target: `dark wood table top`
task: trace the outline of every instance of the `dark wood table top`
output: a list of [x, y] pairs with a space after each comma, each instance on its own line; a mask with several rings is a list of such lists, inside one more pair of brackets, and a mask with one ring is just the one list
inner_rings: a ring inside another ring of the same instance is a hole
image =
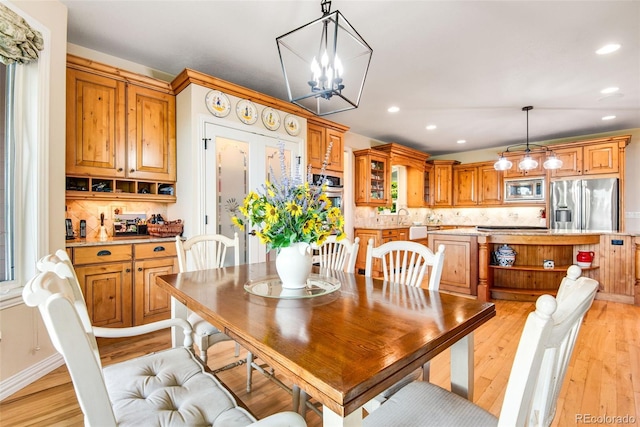
[[494, 304], [458, 296], [388, 283], [358, 275], [335, 272], [328, 273], [340, 279], [342, 284], [339, 290], [330, 294], [306, 299], [278, 299], [256, 296], [245, 291], [244, 283], [276, 274], [275, 263], [258, 263], [225, 268], [161, 276], [157, 278], [157, 284], [186, 306], [219, 328], [274, 368], [277, 374], [298, 385], [310, 395], [341, 416], [346, 416], [387, 388], [496, 315]]

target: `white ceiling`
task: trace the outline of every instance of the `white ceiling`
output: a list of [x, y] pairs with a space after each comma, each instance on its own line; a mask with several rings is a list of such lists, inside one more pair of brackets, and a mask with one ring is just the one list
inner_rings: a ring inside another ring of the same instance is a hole
[[[339, 10], [374, 50], [359, 109], [326, 116], [326, 118], [350, 126], [353, 132], [381, 141], [401, 143], [435, 155], [522, 143], [526, 138], [526, 116], [521, 107], [535, 106], [529, 114], [529, 142], [635, 128], [640, 127], [640, 0], [623, 1], [397, 1], [333, 0], [332, 11]], [[166, 1], [61, 0], [68, 8], [68, 42], [144, 65], [174, 75], [188, 67], [282, 99], [287, 99], [275, 38], [321, 16], [320, 0], [260, 1], [233, 0]], [[596, 55], [594, 50], [611, 41], [623, 45], [619, 51], [609, 55]], [[619, 93], [604, 97], [599, 90], [612, 86], [620, 87]], [[401, 111], [391, 115], [386, 109], [395, 104]], [[424, 129], [429, 123], [438, 125], [434, 132]], [[601, 121], [605, 115], [616, 115], [613, 121]], [[464, 138], [467, 144], [455, 143]]]

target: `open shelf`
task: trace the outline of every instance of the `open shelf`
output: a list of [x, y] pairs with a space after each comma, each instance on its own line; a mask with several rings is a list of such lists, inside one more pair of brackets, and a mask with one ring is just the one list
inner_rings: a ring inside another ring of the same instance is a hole
[[66, 176], [66, 198], [77, 200], [130, 200], [168, 202], [176, 202], [175, 187], [175, 183], [166, 182], [146, 181], [93, 177]]

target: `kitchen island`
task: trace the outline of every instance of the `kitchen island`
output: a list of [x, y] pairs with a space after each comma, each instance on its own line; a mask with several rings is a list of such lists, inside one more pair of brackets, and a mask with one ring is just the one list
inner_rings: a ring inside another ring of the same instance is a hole
[[[583, 268], [583, 275], [594, 278], [601, 283], [598, 298], [632, 304], [640, 305], [640, 299], [637, 294], [640, 287], [640, 282], [634, 269], [634, 262], [640, 262], [640, 244], [634, 235], [608, 232], [562, 231], [534, 228], [518, 228], [498, 227], [494, 229], [468, 227], [449, 230], [436, 230], [429, 233], [428, 245], [432, 249], [441, 244], [445, 244], [445, 263], [441, 284], [442, 289], [475, 295], [484, 302], [492, 298], [533, 301], [543, 293], [555, 294], [562, 278], [570, 265], [575, 264], [578, 251], [593, 251], [595, 255], [590, 267]], [[497, 265], [491, 254], [506, 244], [516, 252], [516, 262], [510, 267]], [[544, 260], [554, 260], [553, 268], [543, 268]]]

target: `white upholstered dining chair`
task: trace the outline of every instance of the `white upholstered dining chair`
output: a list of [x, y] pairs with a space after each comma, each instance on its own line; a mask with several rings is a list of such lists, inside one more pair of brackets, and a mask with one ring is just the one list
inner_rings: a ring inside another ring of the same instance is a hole
[[393, 241], [385, 243], [377, 247], [373, 247], [374, 241], [370, 239], [367, 246], [367, 250], [365, 270], [365, 276], [371, 277], [374, 259], [380, 259], [384, 280], [410, 286], [421, 286], [425, 275], [429, 269], [429, 275], [428, 290], [438, 291], [444, 263], [444, 245], [439, 245], [435, 254], [429, 248], [419, 243], [411, 241]]
[[[54, 255], [49, 255], [40, 260], [37, 267], [41, 272], [28, 282], [23, 291], [23, 299], [28, 306], [38, 307], [54, 347], [64, 358], [87, 426], [119, 427], [150, 425], [192, 426], [197, 425], [252, 426], [306, 426], [304, 419], [294, 412], [283, 412], [259, 421], [238, 403], [232, 393], [214, 376], [207, 372], [191, 350], [191, 325], [183, 319], [169, 319], [134, 327], [120, 328], [92, 327], [85, 302], [70, 261], [65, 251], [59, 251]], [[184, 347], [177, 347], [103, 367], [95, 337], [130, 337], [170, 327], [183, 328], [185, 339]]]
[[313, 256], [313, 264], [318, 263], [321, 268], [328, 268], [334, 270], [344, 271], [348, 273], [353, 273], [355, 269], [355, 265], [359, 246], [360, 238], [356, 237], [353, 242], [346, 238], [338, 240], [336, 236], [332, 235], [327, 238], [321, 245], [311, 244], [312, 249], [318, 253]]
[[417, 381], [405, 386], [366, 418], [363, 424], [368, 427], [379, 426], [427, 427], [432, 426], [550, 426], [555, 415], [557, 400], [583, 318], [592, 303], [598, 288], [598, 282], [589, 278], [575, 276], [575, 270], [572, 266], [563, 282], [557, 298], [546, 294], [538, 298], [535, 311], [529, 314], [515, 355], [499, 418], [470, 401], [428, 382]]
[[[445, 246], [440, 244], [435, 254], [429, 248], [419, 243], [410, 241], [393, 241], [385, 243], [377, 247], [373, 247], [374, 241], [370, 239], [367, 246], [367, 251], [365, 273], [365, 277], [371, 277], [374, 257], [380, 259], [382, 266], [384, 280], [401, 285], [421, 287], [428, 268], [430, 269], [429, 273], [428, 290], [438, 292], [444, 263], [444, 256]], [[422, 371], [417, 370], [407, 376], [366, 403], [363, 407], [369, 412], [374, 411], [391, 396], [406, 385], [422, 377], [423, 381], [428, 381], [430, 374], [430, 362], [426, 362], [422, 367]]]
[[[184, 240], [179, 236], [176, 237], [176, 243], [179, 272], [193, 271], [223, 267], [227, 258], [227, 250], [231, 248], [233, 256], [230, 264], [239, 265], [240, 258], [239, 253], [239, 239], [236, 232], [233, 239], [222, 235], [200, 235]], [[219, 342], [232, 340], [231, 338], [209, 323], [196, 313], [190, 312], [187, 319], [194, 329], [193, 339], [199, 350], [200, 357], [206, 365], [208, 348]], [[235, 356], [239, 355], [239, 344], [236, 343]]]
[[[239, 241], [238, 234], [234, 233], [234, 239], [225, 236], [212, 234], [195, 236], [184, 241], [178, 236], [176, 240], [179, 270], [181, 272], [225, 267], [227, 256], [227, 249], [231, 248], [233, 252], [233, 265], [239, 265], [240, 258], [239, 253]], [[195, 344], [200, 350], [200, 356], [206, 365], [207, 359], [207, 349], [218, 342], [230, 340], [232, 339], [209, 323], [196, 313], [190, 312], [187, 319], [193, 326], [194, 331], [193, 335]], [[246, 362], [247, 368], [247, 377], [246, 386], [247, 392], [251, 392], [253, 369], [273, 376], [272, 370], [268, 366], [259, 364], [255, 361], [253, 353], [247, 352]], [[235, 349], [235, 356], [239, 355], [240, 346], [236, 342]], [[220, 369], [234, 368], [238, 363], [227, 365]]]

